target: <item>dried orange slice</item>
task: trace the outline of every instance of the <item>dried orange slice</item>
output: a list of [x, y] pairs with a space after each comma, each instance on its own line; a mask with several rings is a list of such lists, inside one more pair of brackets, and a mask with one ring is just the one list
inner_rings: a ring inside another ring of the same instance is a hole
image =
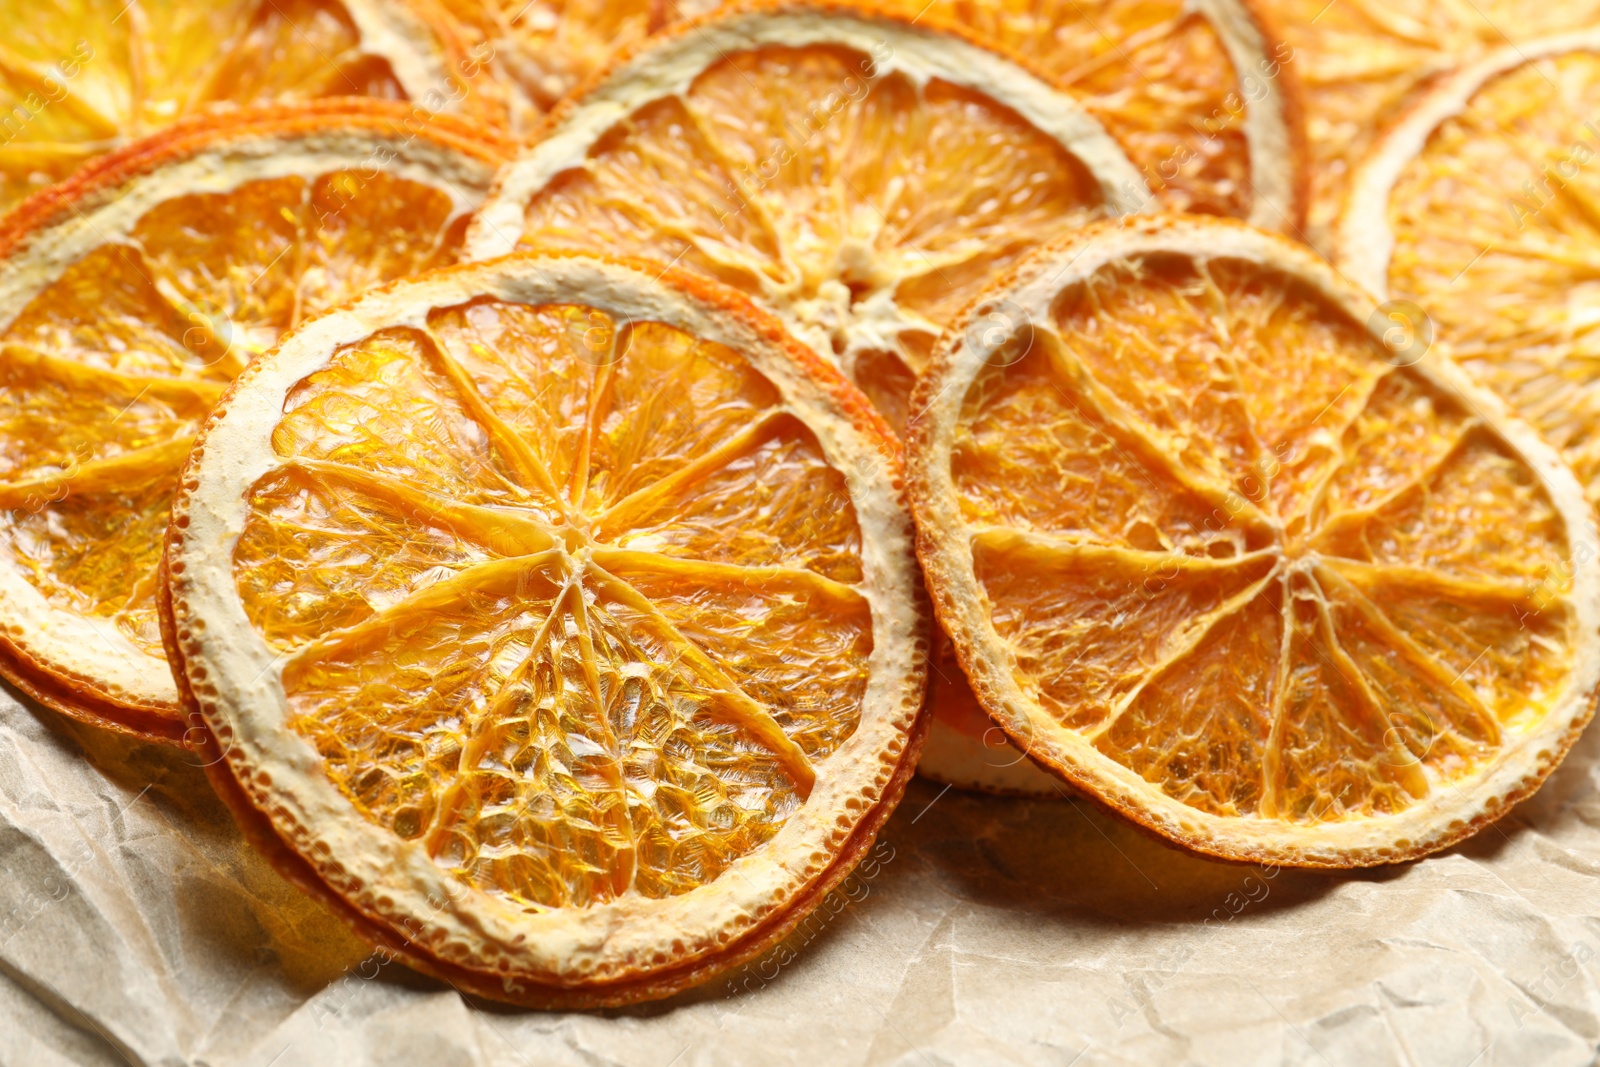
[[[779, 315], [797, 338], [834, 359], [897, 426], [914, 377], [943, 324], [1000, 270], [1049, 237], [1152, 204], [1148, 183], [1088, 105], [1031, 73], [1005, 53], [926, 23], [852, 8], [787, 5], [725, 12], [663, 32], [631, 49], [586, 89], [553, 112], [543, 136], [506, 168], [468, 235], [469, 257], [488, 259], [520, 246], [615, 250], [676, 263], [739, 288]], [[1209, 199], [1203, 174], [1190, 188], [1182, 171], [1169, 188], [1183, 202]], [[1167, 119], [1180, 126], [1191, 119], [1178, 108]]]
[[1600, 137], [1593, 120], [1600, 106], [1600, 31], [1527, 42], [1495, 53], [1438, 85], [1384, 139], [1355, 175], [1338, 231], [1339, 264], [1352, 279], [1395, 302], [1397, 331], [1419, 330], [1542, 430], [1573, 465], [1592, 502], [1600, 502], [1600, 406], [1595, 355], [1600, 341], [1600, 286], [1592, 267], [1600, 247]]
[[903, 0], [900, 6], [920, 21], [931, 17], [961, 25], [1023, 57], [1057, 85], [1072, 91], [1124, 146], [1165, 209], [1241, 218], [1263, 227], [1294, 231], [1303, 223], [1305, 193], [1300, 101], [1289, 47], [1245, 0]]
[[1293, 51], [1285, 59], [1306, 91], [1306, 126], [1311, 156], [1309, 234], [1319, 247], [1327, 247], [1351, 172], [1383, 130], [1408, 109], [1434, 80], [1503, 46], [1593, 25], [1600, 19], [1600, 0], [1547, 3], [1536, 0], [1471, 0], [1465, 3], [1443, 3], [1427, 0], [1263, 0]]
[[478, 128], [386, 101], [351, 100], [190, 122], [114, 155], [18, 209], [0, 230], [0, 475], [0, 672], [44, 703], [85, 719], [155, 737], [178, 738], [184, 730], [156, 619], [155, 571], [177, 471], [212, 404], [236, 372], [310, 312], [347, 300], [367, 286], [453, 259], [469, 212], [479, 204], [504, 149]]
[[1019, 745], [1070, 783], [1173, 841], [1225, 858], [1333, 868], [1396, 861], [1446, 846], [1492, 821], [1539, 786], [1590, 717], [1600, 673], [1600, 569], [1594, 524], [1576, 479], [1547, 443], [1448, 360], [1393, 356], [1371, 302], [1305, 247], [1227, 220], [1174, 219], [1107, 225], [1043, 251], [975, 307], [1011, 306], [1019, 324], [1000, 345], [973, 345], [962, 321], [947, 334], [917, 394], [907, 470], [921, 553], [937, 611], [985, 708]]
[[715, 9], [717, 0], [441, 0], [441, 4], [457, 21], [463, 36], [481, 54], [493, 55], [489, 65], [505, 86], [515, 130], [531, 131], [558, 100], [576, 88], [621, 49], [673, 20]]
[[464, 49], [450, 23], [428, 0], [188, 0], [178, 3], [143, 0], [87, 0], [71, 4], [0, 0], [0, 21], [8, 30], [0, 49], [0, 211], [69, 174], [82, 163], [214, 105], [285, 103], [332, 96], [373, 96], [412, 100], [429, 109], [486, 120], [500, 117], [505, 106], [480, 77], [483, 56]]
[[[1231, 215], [1267, 226], [1298, 226], [1303, 209], [1302, 140], [1297, 93], [1283, 63], [1289, 51], [1243, 0], [1045, 0], [900, 0], [868, 7], [896, 12], [910, 22], [958, 24], [1028, 59], [1035, 68], [1074, 93], [1115, 134], [1167, 208]], [[623, 47], [673, 20], [702, 15], [718, 6], [713, 0], [570, 3], [560, 0], [446, 0], [446, 5], [468, 27], [467, 38], [487, 44], [521, 106], [521, 128], [534, 129], [533, 119], [598, 71]]]
[[214, 738], [217, 780], [272, 852], [370, 937], [465, 990], [532, 1005], [599, 1005], [665, 995], [763, 949], [812, 908], [869, 843], [911, 774], [924, 678], [926, 610], [901, 491], [899, 445], [856, 390], [733, 291], [657, 266], [559, 256], [521, 256], [428, 274], [373, 293], [304, 326], [242, 375], [195, 447], [169, 532], [170, 632], [181, 676]]

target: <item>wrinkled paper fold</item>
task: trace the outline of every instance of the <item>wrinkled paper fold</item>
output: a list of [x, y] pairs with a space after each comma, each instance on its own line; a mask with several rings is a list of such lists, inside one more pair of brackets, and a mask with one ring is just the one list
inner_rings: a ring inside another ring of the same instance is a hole
[[488, 1065], [906, 1064], [1391, 1064], [1469, 1066], [1593, 1063], [1600, 1036], [1600, 732], [1591, 731], [1537, 797], [1462, 846], [1414, 864], [1345, 875], [1232, 865], [1180, 854], [1083, 801], [1032, 801], [967, 795], [918, 780], [859, 870], [773, 953], [672, 1001], [604, 1013], [538, 1013], [473, 1002], [374, 953], [278, 876], [243, 843], [191, 755], [112, 738], [0, 694], [0, 1065]]

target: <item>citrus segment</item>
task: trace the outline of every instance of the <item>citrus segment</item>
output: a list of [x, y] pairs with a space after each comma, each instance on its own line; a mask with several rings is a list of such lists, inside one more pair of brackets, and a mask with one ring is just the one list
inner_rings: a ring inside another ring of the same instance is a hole
[[1539, 3], [1534, 0], [1477, 0], [1461, 4], [1440, 4], [1425, 0], [1268, 0], [1263, 6], [1280, 27], [1293, 55], [1284, 57], [1306, 91], [1306, 124], [1310, 153], [1309, 235], [1318, 247], [1330, 246], [1336, 217], [1341, 209], [1353, 171], [1386, 128], [1411, 109], [1431, 86], [1464, 64], [1474, 63], [1493, 50], [1592, 25], [1600, 14], [1600, 6], [1589, 0], [1558, 4]]
[[890, 16], [793, 7], [726, 13], [667, 32], [629, 51], [588, 88], [554, 112], [542, 137], [507, 168], [467, 237], [470, 258], [487, 258], [517, 247], [605, 247], [676, 263], [737, 287], [780, 315], [799, 339], [840, 364], [895, 422], [940, 325], [993, 276], [1044, 237], [1076, 228], [1097, 217], [1135, 209], [1149, 196], [1144, 181], [1118, 145], [1075, 99], [1041, 81], [997, 51]]
[[[463, 988], [522, 1003], [584, 1005], [662, 996], [769, 945], [847, 871], [896, 801], [915, 759], [926, 642], [909, 516], [898, 494], [899, 449], [858, 392], [734, 293], [659, 267], [545, 254], [439, 271], [377, 291], [300, 329], [243, 375], [193, 453], [168, 539], [168, 638], [220, 762], [212, 769], [258, 837], [286, 842], [307, 882], [362, 929]], [[677, 402], [712, 413], [698, 442]], [[757, 465], [752, 426], [774, 454]], [[696, 537], [667, 538], [672, 522]]]
[[279, 111], [239, 112], [221, 125], [199, 121], [133, 147], [13, 215], [0, 238], [0, 371], [8, 388], [0, 412], [0, 501], [11, 547], [0, 570], [0, 605], [11, 655], [22, 664], [7, 676], [30, 692], [56, 686], [42, 700], [66, 711], [155, 736], [175, 736], [183, 730], [156, 623], [155, 570], [175, 476], [208, 412], [234, 374], [309, 314], [348, 299], [373, 283], [453, 259], [469, 211], [479, 202], [498, 158], [498, 143], [471, 127], [438, 117], [422, 122], [404, 105], [359, 101]]
[[1593, 396], [1594, 283], [1587, 261], [1599, 234], [1594, 206], [1600, 187], [1593, 161], [1600, 149], [1592, 118], [1600, 97], [1600, 36], [1591, 31], [1503, 49], [1442, 83], [1381, 143], [1357, 174], [1338, 231], [1341, 267], [1373, 291], [1412, 305], [1396, 326], [1438, 344], [1539, 427], [1575, 468], [1593, 500], [1600, 499], [1600, 435], [1595, 430], [1600, 411]]
[[[1396, 360], [1369, 321], [1370, 303], [1306, 250], [1234, 222], [1177, 220], [1106, 226], [1041, 252], [978, 302], [971, 318], [1004, 301], [1021, 317], [1007, 344], [975, 347], [962, 321], [947, 333], [915, 398], [911, 486], [923, 560], [938, 611], [985, 708], [1028, 754], [1070, 782], [1174, 840], [1217, 855], [1326, 867], [1386, 862], [1431, 851], [1465, 835], [1535, 788], [1589, 717], [1600, 669], [1593, 525], [1574, 479], [1537, 435], [1447, 362]], [[1307, 397], [1283, 403], [1284, 381], [1307, 382]]]
[[0, 147], [0, 211], [67, 176], [83, 163], [214, 106], [283, 103], [341, 96], [369, 96], [416, 101], [427, 108], [487, 119], [498, 117], [504, 105], [475, 81], [480, 63], [465, 51], [448, 21], [425, 0], [381, 4], [363, 0], [204, 0], [194, 3], [105, 0], [39, 5], [10, 1], [0, 6], [0, 21], [12, 29], [0, 51], [0, 112], [5, 118]]
[[1299, 90], [1293, 83], [1292, 52], [1247, 4], [1228, 0], [1187, 3], [1171, 0], [935, 0], [929, 5], [914, 1], [900, 5], [914, 17], [950, 21], [1000, 44], [1079, 98], [1120, 142], [1166, 209], [1242, 218], [1269, 229], [1299, 227], [1303, 208]]
[[[1150, 206], [1154, 187], [1162, 206], [1242, 215], [1277, 227], [1297, 224], [1300, 207], [1298, 135], [1291, 91], [1268, 37], [1244, 8], [1226, 3], [1187, 8], [1115, 2], [1075, 5], [913, 5], [895, 14], [843, 7], [770, 6], [721, 13], [633, 47], [551, 116], [539, 139], [506, 172], [468, 239], [472, 258], [488, 258], [518, 247], [586, 248], [639, 254], [693, 269], [736, 287], [781, 316], [795, 336], [837, 361], [897, 430], [904, 425], [907, 399], [939, 330], [994, 277], [1040, 242], [1104, 216]], [[1010, 46], [1068, 86], [1053, 87], [998, 50]], [[930, 28], [942, 19], [968, 24], [999, 44], [977, 46], [956, 30]]]

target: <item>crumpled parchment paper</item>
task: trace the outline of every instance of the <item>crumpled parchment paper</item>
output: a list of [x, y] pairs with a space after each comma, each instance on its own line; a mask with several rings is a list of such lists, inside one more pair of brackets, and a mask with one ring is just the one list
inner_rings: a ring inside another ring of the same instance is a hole
[[66, 1064], [431, 1065], [690, 1067], [697, 1064], [894, 1065], [991, 1064], [1439, 1065], [1453, 1067], [1595, 1063], [1600, 1028], [1600, 731], [1592, 730], [1543, 790], [1499, 824], [1447, 853], [1401, 867], [1341, 875], [1227, 865], [1176, 852], [1083, 802], [979, 797], [917, 781], [859, 872], [770, 956], [671, 1001], [599, 1014], [537, 1013], [466, 1001], [448, 987], [376, 956], [245, 847], [190, 756], [111, 738], [0, 693], [0, 1067]]

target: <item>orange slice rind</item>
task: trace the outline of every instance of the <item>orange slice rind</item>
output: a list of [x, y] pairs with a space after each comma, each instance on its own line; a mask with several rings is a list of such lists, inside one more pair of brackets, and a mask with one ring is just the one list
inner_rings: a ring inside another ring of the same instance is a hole
[[1304, 222], [1306, 179], [1300, 96], [1291, 49], [1263, 19], [1251, 0], [1093, 0], [939, 0], [926, 4], [910, 0], [901, 6], [912, 19], [932, 18], [962, 26], [1026, 59], [1030, 66], [1080, 99], [1119, 141], [1166, 209], [1241, 218], [1261, 227], [1295, 233]]
[[468, 234], [467, 258], [488, 259], [520, 247], [600, 248], [675, 263], [739, 288], [783, 320], [795, 337], [838, 363], [895, 424], [903, 411], [905, 394], [943, 320], [977, 292], [986, 277], [1042, 238], [1104, 215], [1134, 211], [1150, 199], [1147, 184], [1118, 144], [1076, 98], [1049, 85], [1002, 53], [950, 32], [861, 9], [793, 5], [719, 13], [641, 42], [551, 115], [542, 135], [505, 168]]
[[1600, 407], [1595, 388], [1596, 303], [1600, 294], [1589, 265], [1600, 243], [1599, 178], [1600, 139], [1592, 117], [1600, 103], [1600, 33], [1589, 31], [1530, 41], [1494, 52], [1436, 85], [1382, 140], [1354, 174], [1336, 234], [1339, 266], [1351, 279], [1388, 299], [1399, 313], [1396, 328], [1424, 335], [1505, 399], [1558, 447], [1585, 485], [1591, 502], [1600, 500]]
[[1179, 844], [1225, 858], [1333, 868], [1398, 861], [1439, 849], [1485, 826], [1539, 786], [1590, 718], [1600, 670], [1600, 576], [1593, 519], [1576, 480], [1549, 445], [1450, 362], [1429, 354], [1395, 359], [1371, 301], [1303, 247], [1232, 222], [1175, 218], [1107, 225], [1041, 252], [985, 296], [966, 322], [1004, 301], [1019, 324], [999, 347], [974, 346], [963, 320], [946, 335], [915, 398], [907, 477], [934, 606], [984, 707], [1020, 748], [1071, 785]]
[[377, 290], [302, 327], [240, 377], [207, 427], [186, 469], [167, 544], [168, 637], [194, 717], [211, 738], [217, 784], [291, 874], [409, 962], [480, 994], [532, 1005], [595, 1006], [665, 995], [770, 945], [848, 871], [899, 797], [918, 746], [927, 626], [895, 442], [855, 389], [733, 292], [653, 265], [533, 254], [443, 270]]
[[1310, 149], [1310, 202], [1308, 231], [1313, 245], [1330, 252], [1332, 232], [1356, 167], [1388, 127], [1441, 79], [1501, 48], [1593, 25], [1600, 10], [1594, 0], [1552, 4], [1529, 0], [1477, 0], [1464, 4], [1441, 4], [1426, 0], [1269, 0], [1263, 6], [1281, 28], [1292, 53], [1284, 59], [1296, 72], [1307, 101], [1306, 127]]
[[505, 106], [497, 87], [481, 74], [484, 52], [469, 53], [447, 19], [429, 0], [379, 3], [374, 0], [203, 0], [181, 4], [128, 3], [123, 0], [94, 0], [72, 5], [7, 2], [0, 6], [0, 21], [13, 30], [0, 48], [0, 113], [6, 117], [0, 136], [0, 211], [66, 177], [84, 163], [203, 112], [245, 105], [286, 104], [339, 96], [367, 96], [409, 100], [426, 109], [481, 121], [500, 121]]
[[27, 201], [0, 226], [0, 371], [6, 385], [0, 434], [0, 520], [7, 530], [0, 571], [0, 672], [42, 703], [93, 722], [169, 741], [185, 732], [156, 619], [156, 568], [176, 473], [209, 409], [236, 371], [309, 312], [349, 298], [368, 285], [452, 258], [466, 219], [487, 188], [504, 147], [480, 128], [385, 101], [357, 100], [260, 110], [186, 123], [90, 165], [60, 187]]

